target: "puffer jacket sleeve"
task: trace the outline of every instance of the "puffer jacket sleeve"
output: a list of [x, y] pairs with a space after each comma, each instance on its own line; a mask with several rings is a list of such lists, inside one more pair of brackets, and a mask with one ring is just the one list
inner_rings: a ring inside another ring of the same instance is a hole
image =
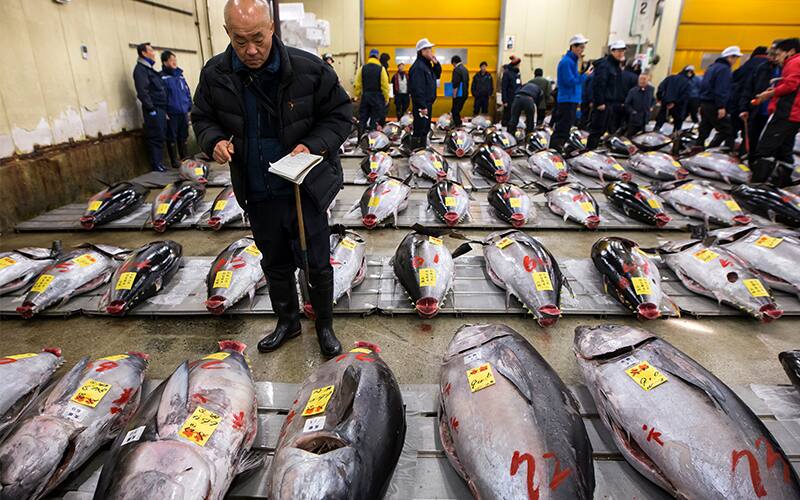
[[191, 112], [191, 120], [194, 132], [200, 149], [209, 157], [213, 156], [213, 151], [216, 144], [221, 140], [229, 138], [219, 124], [214, 107], [211, 101], [211, 92], [209, 88], [207, 73], [210, 69], [204, 68], [201, 72], [198, 85], [195, 91], [193, 105]]
[[314, 94], [314, 128], [299, 142], [305, 145], [312, 153], [325, 156], [332, 152], [336, 152], [343, 143], [350, 131], [351, 126], [352, 108], [349, 96], [341, 86], [335, 72], [329, 66], [322, 64], [320, 79]]

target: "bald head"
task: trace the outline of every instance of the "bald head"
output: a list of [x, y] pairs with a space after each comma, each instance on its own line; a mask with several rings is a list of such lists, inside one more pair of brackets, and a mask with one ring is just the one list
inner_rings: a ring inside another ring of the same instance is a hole
[[252, 69], [260, 68], [267, 60], [271, 51], [274, 28], [269, 5], [265, 0], [228, 0], [225, 6], [224, 15], [225, 29], [230, 39], [232, 47], [241, 61], [248, 67]]

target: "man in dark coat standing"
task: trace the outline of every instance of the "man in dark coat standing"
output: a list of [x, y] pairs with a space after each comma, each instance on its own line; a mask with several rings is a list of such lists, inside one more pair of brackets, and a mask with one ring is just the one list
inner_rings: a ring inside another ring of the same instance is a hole
[[755, 106], [750, 102], [759, 94], [772, 87], [773, 81], [780, 78], [781, 68], [776, 59], [776, 40], [767, 51], [766, 62], [760, 65], [753, 73], [751, 77], [745, 80], [740, 100], [739, 109], [743, 110], [740, 114], [740, 119], [748, 121], [750, 145], [750, 153], [754, 153], [757, 149], [761, 134], [769, 118], [768, 103], [767, 99]]
[[671, 116], [673, 125], [677, 130], [681, 129], [688, 107], [689, 98], [691, 87], [691, 83], [688, 76], [689, 72], [688, 68], [684, 68], [681, 72], [669, 76], [663, 80], [659, 86], [658, 96], [661, 103], [661, 107], [657, 116], [654, 131], [659, 131], [668, 118]]
[[480, 71], [474, 75], [471, 86], [471, 92], [474, 100], [473, 109], [473, 115], [484, 114], [488, 113], [489, 107], [489, 100], [494, 90], [492, 76], [487, 70], [488, 64], [485, 60], [480, 63]]
[[720, 136], [720, 141], [724, 141], [729, 150], [733, 151], [735, 138], [733, 134], [732, 126], [727, 114], [727, 106], [731, 92], [732, 65], [743, 55], [738, 46], [731, 46], [722, 51], [722, 55], [706, 70], [701, 84], [700, 97], [700, 109], [701, 119], [697, 144], [700, 149], [704, 149], [706, 140], [709, 136], [714, 128]]
[[508, 127], [508, 132], [513, 135], [516, 133], [517, 125], [521, 114], [524, 113], [526, 117], [526, 135], [532, 133], [535, 129], [537, 117], [536, 116], [537, 112], [541, 107], [543, 112], [544, 93], [541, 89], [532, 79], [524, 85], [518, 90], [511, 107], [511, 115]]
[[643, 131], [648, 120], [655, 101], [654, 96], [654, 89], [649, 83], [649, 75], [643, 73], [638, 76], [638, 85], [628, 91], [624, 105], [624, 108], [628, 116], [626, 136], [631, 137]]
[[[734, 129], [734, 134], [741, 130], [744, 140], [744, 124], [748, 121], [748, 133], [749, 131], [749, 115], [750, 101], [754, 96], [752, 89], [752, 83], [759, 68], [763, 65], [768, 63], [768, 49], [764, 46], [759, 46], [754, 49], [749, 59], [736, 70], [732, 73], [732, 95], [730, 99], [728, 111], [731, 113]], [[742, 155], [746, 153], [746, 143], [743, 139], [738, 153]], [[751, 141], [750, 141], [751, 150], [755, 150]]]
[[[180, 160], [187, 157], [186, 143], [188, 136], [188, 114], [191, 110], [192, 102], [191, 91], [183, 75], [183, 70], [177, 66], [177, 57], [172, 51], [166, 50], [161, 53], [162, 69], [161, 74], [167, 96], [167, 115], [166, 144], [171, 163], [174, 168], [180, 168]], [[177, 144], [177, 158], [175, 154], [175, 148]]]
[[427, 138], [431, 128], [431, 122], [432, 108], [436, 98], [437, 81], [441, 78], [442, 69], [440, 64], [434, 55], [432, 49], [435, 45], [426, 38], [422, 38], [416, 43], [417, 58], [409, 71], [409, 87], [412, 103], [413, 122], [412, 149], [424, 148], [427, 144]]
[[546, 111], [551, 99], [551, 84], [549, 80], [544, 77], [544, 73], [542, 68], [536, 68], [534, 71], [534, 77], [531, 81], [541, 89], [543, 93], [542, 103], [538, 106], [537, 113], [537, 126], [541, 126], [545, 120]]
[[153, 171], [163, 172], [167, 170], [162, 162], [167, 123], [166, 109], [167, 105], [167, 95], [159, 72], [155, 70], [155, 52], [149, 42], [137, 45], [138, 60], [133, 72], [133, 76], [137, 97], [141, 103], [142, 112], [144, 120], [144, 133], [151, 167]]
[[238, 202], [247, 212], [256, 245], [262, 256], [261, 264], [269, 283], [270, 299], [278, 320], [273, 332], [259, 342], [258, 348], [262, 353], [276, 349], [288, 339], [302, 334], [294, 270], [301, 265], [297, 216], [292, 184], [270, 172], [270, 164], [289, 154], [310, 153], [322, 156], [323, 160], [311, 170], [300, 187], [308, 251], [310, 301], [315, 315], [315, 327], [322, 354], [329, 357], [341, 353], [341, 346], [333, 331], [333, 271], [330, 264], [329, 231], [326, 209], [343, 186], [342, 169], [337, 152], [350, 131], [352, 110], [349, 97], [338, 81], [336, 73], [318, 57], [303, 50], [285, 46], [275, 34], [269, 4], [263, 0], [229, 0], [224, 8], [225, 28], [232, 42], [224, 52], [211, 58], [202, 70], [192, 109], [192, 123], [201, 150], [221, 163], [229, 163], [233, 188]]
[[452, 100], [451, 113], [453, 120], [453, 126], [458, 127], [462, 126], [461, 111], [468, 97], [469, 79], [469, 73], [467, 69], [463, 64], [460, 56], [454, 55], [451, 59], [451, 64], [453, 65], [453, 69], [451, 82], [453, 95]]
[[521, 80], [519, 70], [519, 65], [521, 61], [518, 57], [512, 55], [509, 62], [504, 68], [501, 80], [501, 100], [503, 108], [501, 122], [502, 125], [508, 127], [510, 121], [511, 111], [511, 106], [517, 91], [521, 85]]
[[625, 56], [626, 45], [624, 41], [619, 40], [612, 43], [609, 47], [609, 53], [595, 68], [594, 76], [592, 84], [593, 106], [590, 129], [590, 133], [587, 143], [587, 148], [591, 150], [595, 149], [604, 133], [608, 131], [614, 133], [620, 125], [624, 102], [626, 97], [622, 72], [622, 66]]

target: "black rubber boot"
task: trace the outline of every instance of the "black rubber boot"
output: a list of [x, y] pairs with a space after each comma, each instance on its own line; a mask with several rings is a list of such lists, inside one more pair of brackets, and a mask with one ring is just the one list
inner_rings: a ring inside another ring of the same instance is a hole
[[316, 316], [315, 323], [315, 327], [321, 351], [324, 356], [329, 358], [338, 355], [343, 351], [340, 343], [336, 337], [333, 327], [333, 270], [313, 275], [311, 283], [313, 285], [309, 290], [309, 296]]
[[775, 163], [772, 159], [766, 158], [759, 158], [752, 162], [750, 167], [752, 171], [752, 176], [751, 183], [760, 183], [767, 182], [771, 176], [775, 167], [776, 169]]
[[278, 318], [278, 322], [273, 332], [259, 341], [257, 348], [261, 353], [273, 351], [278, 348], [287, 340], [299, 336], [302, 331], [299, 316], [299, 304], [295, 280], [293, 273], [288, 279], [269, 281], [269, 293], [273, 308]]
[[170, 163], [173, 168], [180, 168], [180, 163], [175, 155], [176, 151], [175, 152], [174, 144], [168, 141], [165, 145], [170, 159]]

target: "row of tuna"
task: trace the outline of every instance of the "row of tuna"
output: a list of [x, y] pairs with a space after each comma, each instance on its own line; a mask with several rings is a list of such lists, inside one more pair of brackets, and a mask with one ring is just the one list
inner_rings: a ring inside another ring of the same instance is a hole
[[[149, 356], [134, 352], [81, 361], [56, 382], [48, 383], [64, 359], [57, 349], [0, 358], [0, 497], [18, 500], [43, 498], [112, 439], [93, 498], [98, 499], [222, 499], [237, 474], [263, 466], [266, 453], [254, 447], [259, 428], [257, 392], [242, 343], [222, 340], [218, 351], [180, 366], [148, 395], [143, 384]], [[675, 498], [800, 498], [800, 482], [783, 449], [765, 425], [730, 388], [683, 352], [644, 329], [619, 325], [575, 328], [574, 350], [579, 369], [617, 451], [639, 473]], [[502, 324], [461, 326], [443, 356], [439, 376], [438, 433], [447, 458], [475, 498], [539, 498], [592, 499], [596, 486], [592, 445], [576, 398], [543, 357], [519, 333]], [[405, 444], [406, 416], [401, 389], [376, 345], [358, 341], [354, 349], [321, 365], [301, 384], [280, 431], [264, 489], [271, 499], [380, 498], [386, 493]], [[797, 351], [779, 355], [790, 377], [800, 372]]]

